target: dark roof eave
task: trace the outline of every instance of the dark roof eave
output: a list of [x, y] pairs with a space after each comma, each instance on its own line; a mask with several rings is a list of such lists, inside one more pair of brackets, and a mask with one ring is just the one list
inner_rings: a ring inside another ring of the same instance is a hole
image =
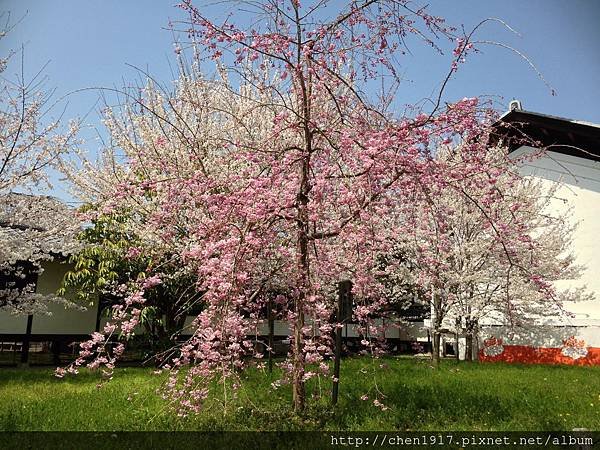
[[524, 145], [528, 145], [539, 148], [545, 148], [552, 151], [596, 161], [600, 161], [600, 125], [521, 110], [512, 110], [500, 117], [493, 126], [493, 131], [490, 136], [490, 144], [495, 146], [501, 139], [508, 147], [510, 152]]

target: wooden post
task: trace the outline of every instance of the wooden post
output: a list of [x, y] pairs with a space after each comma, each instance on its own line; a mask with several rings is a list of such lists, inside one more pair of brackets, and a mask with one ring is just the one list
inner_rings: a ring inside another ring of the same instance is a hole
[[459, 342], [460, 330], [462, 323], [462, 317], [458, 316], [455, 321], [456, 325], [455, 348], [455, 357], [458, 363], [459, 360], [460, 362], [459, 352], [460, 354], [459, 347]]
[[334, 376], [332, 392], [332, 404], [335, 405], [337, 404], [339, 389], [340, 364], [341, 354], [341, 345], [342, 331], [341, 327], [336, 327], [335, 336], [335, 344], [334, 367]]
[[98, 296], [97, 303], [96, 319], [95, 326], [95, 331], [98, 332], [100, 331], [100, 328], [102, 311], [104, 304], [102, 297], [103, 296]]
[[269, 329], [268, 342], [268, 367], [269, 373], [272, 373], [273, 365], [272, 357], [274, 341], [274, 320], [272, 312], [272, 300], [273, 299], [269, 298], [267, 309], [268, 325]]
[[[21, 365], [28, 366], [29, 356], [29, 351], [32, 329], [33, 315], [29, 314], [27, 318], [26, 333], [22, 343], [21, 358]], [[29, 268], [29, 275], [34, 275], [33, 283], [34, 287], [33, 292], [37, 292], [38, 282], [38, 274], [33, 274]]]
[[52, 343], [53, 363], [53, 364], [57, 366], [60, 365], [60, 351], [61, 343], [59, 340], [55, 339]]
[[26, 333], [22, 343], [21, 358], [21, 362], [20, 360], [21, 365], [27, 366], [28, 364], [29, 351], [31, 335], [32, 327], [33, 315], [29, 314], [27, 320]]
[[431, 319], [432, 331], [433, 335], [432, 338], [433, 342], [432, 355], [432, 365], [437, 369], [440, 365], [440, 351], [441, 335], [440, 331], [441, 325], [440, 315], [441, 307], [441, 298], [439, 293], [436, 293], [434, 289], [432, 289], [432, 315]]
[[[351, 318], [352, 312], [352, 298], [351, 296], [352, 284], [350, 280], [345, 280], [338, 283], [338, 302], [336, 316], [336, 323], [340, 324], [344, 323]], [[336, 325], [335, 336], [334, 372], [334, 378], [332, 390], [332, 404], [336, 405], [338, 400], [339, 388], [340, 367], [342, 340], [342, 328]]]

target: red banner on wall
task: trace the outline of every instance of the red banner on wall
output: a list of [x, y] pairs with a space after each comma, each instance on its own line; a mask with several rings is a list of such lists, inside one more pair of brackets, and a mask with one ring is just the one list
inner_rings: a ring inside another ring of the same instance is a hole
[[484, 341], [484, 348], [480, 351], [479, 356], [480, 361], [489, 362], [497, 362], [501, 361], [511, 363], [544, 364], [595, 365], [600, 365], [600, 348], [592, 347], [587, 347], [584, 340], [578, 339], [573, 336], [564, 341], [562, 347], [556, 348], [537, 347], [522, 345], [504, 345], [502, 339], [492, 337]]

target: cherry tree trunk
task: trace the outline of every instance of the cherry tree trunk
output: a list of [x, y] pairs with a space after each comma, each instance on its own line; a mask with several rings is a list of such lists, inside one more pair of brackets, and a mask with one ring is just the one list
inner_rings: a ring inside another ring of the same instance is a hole
[[308, 205], [310, 153], [310, 133], [306, 134], [307, 150], [303, 158], [300, 169], [300, 184], [297, 199], [297, 265], [299, 277], [298, 282], [298, 295], [295, 302], [294, 340], [292, 365], [293, 369], [292, 379], [293, 405], [296, 412], [303, 411], [305, 404], [305, 386], [304, 382], [305, 368], [303, 345], [303, 329], [305, 320], [304, 313], [306, 299], [309, 290], [310, 280], [309, 246], [309, 228]]
[[473, 339], [472, 332], [468, 331], [466, 335], [465, 342], [465, 360], [468, 361], [472, 361], [473, 359]]
[[303, 311], [304, 295], [303, 294], [297, 299], [295, 308], [296, 318], [294, 324], [293, 366], [292, 386], [293, 396], [293, 404], [295, 412], [299, 412], [304, 409], [305, 403], [304, 366], [304, 361], [302, 345], [303, 341], [302, 330], [304, 326], [304, 315]]
[[479, 359], [479, 345], [478, 322], [476, 318], [474, 321], [474, 326], [472, 334], [471, 350], [472, 358], [473, 361], [478, 361]]
[[475, 353], [474, 348], [474, 338], [476, 322], [475, 320], [468, 317], [466, 323], [467, 332], [466, 335], [466, 355], [465, 359], [468, 361], [473, 361]]

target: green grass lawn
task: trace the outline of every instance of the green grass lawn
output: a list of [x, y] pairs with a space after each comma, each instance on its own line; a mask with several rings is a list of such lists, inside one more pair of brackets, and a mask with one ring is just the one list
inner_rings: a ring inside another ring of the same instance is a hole
[[[211, 400], [204, 411], [197, 416], [181, 419], [172, 414], [156, 391], [164, 377], [153, 375], [150, 368], [118, 368], [113, 380], [98, 390], [96, 374], [86, 373], [60, 380], [53, 377], [51, 369], [0, 369], [0, 430], [8, 431], [25, 430], [211, 430], [385, 430], [571, 430], [577, 427], [600, 431], [600, 367], [530, 366], [445, 362], [438, 371], [431, 369], [427, 362], [404, 358], [387, 358], [379, 361], [366, 358], [343, 359], [339, 403], [334, 410], [323, 400], [312, 400], [305, 414], [300, 417], [290, 412], [290, 390], [287, 385], [273, 391], [269, 384], [278, 377], [254, 369], [247, 373], [237, 399], [228, 401], [226, 409], [217, 397]], [[387, 397], [381, 401], [390, 408], [384, 412], [372, 404], [376, 388]], [[310, 381], [309, 394], [330, 389], [330, 384], [321, 379], [321, 384]], [[366, 401], [359, 399], [364, 393], [370, 398]], [[380, 369], [382, 363], [388, 368]]]

